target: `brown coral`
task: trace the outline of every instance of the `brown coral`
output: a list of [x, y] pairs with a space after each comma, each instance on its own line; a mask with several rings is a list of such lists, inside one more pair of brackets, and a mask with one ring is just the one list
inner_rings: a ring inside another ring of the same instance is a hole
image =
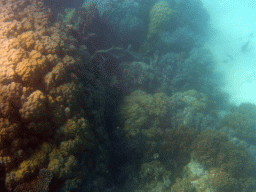
[[162, 93], [157, 93], [152, 95], [140, 90], [136, 90], [126, 97], [123, 104], [121, 109], [122, 117], [124, 120], [124, 128], [128, 136], [134, 136], [141, 133], [148, 137], [156, 136], [156, 128], [159, 128], [159, 124], [168, 124], [168, 118], [165, 118], [168, 113], [169, 107], [170, 107], [167, 101], [168, 98], [166, 94]]
[[34, 49], [35, 44], [36, 40], [40, 39], [39, 38], [39, 35], [38, 34], [33, 32], [34, 31], [27, 31], [29, 32], [22, 33], [22, 34], [18, 36], [18, 38], [20, 41], [20, 43], [23, 49], [27, 50], [25, 51], [30, 51]]
[[50, 155], [50, 161], [48, 165], [48, 169], [52, 170], [54, 175], [60, 179], [75, 178], [80, 178], [85, 175], [86, 175], [88, 171], [91, 168], [89, 156], [86, 160], [85, 158], [83, 167], [79, 166], [79, 156], [84, 153], [90, 153], [89, 151], [95, 147], [95, 139], [90, 127], [87, 121], [83, 118], [78, 118], [76, 117], [68, 120], [64, 126], [59, 132], [57, 136], [60, 140], [64, 140], [60, 144], [59, 148], [55, 148]]
[[22, 88], [22, 84], [13, 82], [7, 85], [3, 85], [0, 90], [0, 106], [1, 112], [3, 116], [7, 116], [10, 115], [15, 108], [17, 109], [17, 108], [21, 107], [21, 102]]
[[[6, 171], [6, 185], [9, 191], [13, 191], [17, 185], [26, 189], [29, 183], [39, 184], [31, 180], [38, 175], [38, 171], [48, 164], [49, 160], [48, 154], [51, 153], [52, 148], [62, 151], [61, 155], [65, 154], [62, 168], [66, 170], [77, 170], [81, 163], [79, 158], [72, 153], [76, 152], [82, 152], [79, 150], [90, 150], [95, 147], [95, 138], [89, 127], [88, 123], [85, 118], [80, 116], [85, 116], [82, 109], [85, 98], [83, 94], [83, 87], [77, 78], [72, 78], [72, 72], [80, 59], [74, 60], [77, 48], [74, 39], [68, 35], [66, 30], [58, 24], [53, 23], [51, 12], [43, 7], [43, 2], [36, 0], [7, 0], [2, 2], [0, 9], [0, 109], [0, 155], [1, 167]], [[60, 130], [62, 125], [70, 125], [70, 129], [74, 128], [72, 136], [69, 140], [55, 136]], [[70, 122], [74, 115], [79, 115], [80, 119], [76, 121], [73, 127]], [[83, 173], [78, 171], [74, 176], [86, 174], [87, 170]], [[37, 178], [41, 177], [40, 172]], [[64, 178], [71, 177], [66, 175]]]
[[39, 172], [39, 176], [38, 174], [37, 178], [30, 182], [26, 183], [20, 185], [15, 188], [14, 192], [31, 191], [37, 191], [44, 192], [48, 192], [49, 188], [49, 185], [51, 180], [53, 176], [52, 171], [48, 169], [41, 169]]
[[47, 112], [46, 106], [47, 102], [47, 98], [45, 96], [41, 91], [38, 90], [34, 92], [27, 98], [26, 102], [25, 102], [22, 106], [20, 110], [21, 117], [26, 121], [33, 120], [35, 121], [41, 118], [45, 117], [45, 116]]
[[34, 50], [32, 51], [31, 51], [28, 58], [23, 59], [20, 63], [18, 63], [16, 68], [15, 71], [19, 76], [24, 83], [30, 86], [37, 86], [39, 82], [43, 75], [47, 74], [45, 73], [50, 69], [48, 68], [49, 64], [48, 61], [46, 57], [40, 53]]

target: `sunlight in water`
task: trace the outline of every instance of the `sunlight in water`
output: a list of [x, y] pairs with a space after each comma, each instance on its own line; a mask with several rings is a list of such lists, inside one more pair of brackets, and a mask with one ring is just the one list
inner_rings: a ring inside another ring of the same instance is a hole
[[217, 3], [213, 3], [207, 0], [203, 0], [205, 6], [211, 15], [212, 37], [207, 44], [215, 55], [217, 63], [216, 70], [224, 72], [226, 80], [226, 83], [223, 89], [230, 94], [232, 103], [238, 105], [244, 102], [251, 102], [256, 104], [256, 93], [255, 89], [256, 85], [256, 28], [255, 24], [256, 16], [256, 2], [247, 0], [233, 1], [222, 0]]

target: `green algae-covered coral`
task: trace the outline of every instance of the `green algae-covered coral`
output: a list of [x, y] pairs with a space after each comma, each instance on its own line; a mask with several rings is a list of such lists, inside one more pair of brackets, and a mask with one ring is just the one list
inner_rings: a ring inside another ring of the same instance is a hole
[[149, 19], [150, 19], [147, 37], [145, 42], [143, 46], [143, 51], [146, 52], [152, 51], [157, 45], [158, 40], [159, 36], [162, 31], [164, 26], [170, 19], [175, 13], [177, 11], [174, 11], [166, 1], [162, 0], [163, 1], [158, 1], [152, 8], [149, 15]]
[[121, 109], [122, 117], [124, 120], [124, 128], [128, 136], [134, 136], [140, 133], [141, 133], [141, 131], [149, 137], [151, 136], [150, 131], [142, 131], [142, 129], [148, 129], [153, 126], [154, 128], [154, 125], [160, 125], [158, 124], [165, 120], [164, 119], [168, 112], [168, 104], [167, 100], [168, 96], [163, 93], [157, 93], [154, 95], [148, 94], [143, 91], [140, 90], [134, 91], [131, 95], [126, 97], [123, 104]]

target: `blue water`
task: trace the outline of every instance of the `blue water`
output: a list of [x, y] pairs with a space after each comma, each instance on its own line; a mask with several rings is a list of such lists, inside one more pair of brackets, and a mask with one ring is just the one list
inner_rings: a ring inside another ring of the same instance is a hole
[[[255, 77], [256, 67], [255, 63], [256, 59], [256, 40], [255, 36], [256, 28], [255, 24], [256, 16], [256, 2], [250, 0], [242, 1], [231, 1], [227, 0], [215, 1], [202, 0], [202, 1], [210, 14], [211, 18], [212, 35], [208, 42], [208, 46], [215, 55], [216, 59], [216, 70], [219, 70], [225, 73], [226, 81], [226, 85], [222, 88], [229, 93], [231, 97], [230, 101], [237, 106], [243, 102], [250, 102], [256, 104], [256, 91], [255, 93], [256, 79]], [[241, 50], [246, 43], [248, 43], [248, 45], [244, 51]]]

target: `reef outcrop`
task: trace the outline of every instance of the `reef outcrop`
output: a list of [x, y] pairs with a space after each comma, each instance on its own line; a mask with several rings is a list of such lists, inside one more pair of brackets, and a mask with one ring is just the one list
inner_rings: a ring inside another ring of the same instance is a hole
[[[99, 145], [93, 131], [93, 125], [88, 122], [88, 110], [85, 106], [88, 98], [83, 85], [77, 75], [82, 65], [89, 61], [85, 57], [81, 58], [77, 41], [61, 24], [55, 23], [51, 11], [45, 8], [41, 1], [33, 0], [8, 0], [2, 2], [0, 9], [0, 106], [0, 169], [5, 171], [6, 188], [11, 191], [16, 190], [48, 191], [48, 187], [51, 180], [58, 180], [58, 185], [52, 184], [57, 189], [69, 190], [79, 188], [88, 174], [94, 172], [97, 162], [107, 167], [104, 158], [106, 151]], [[106, 169], [102, 168], [99, 172], [105, 173]], [[82, 55], [89, 55], [85, 49]], [[37, 184], [45, 181], [45, 185]]]

